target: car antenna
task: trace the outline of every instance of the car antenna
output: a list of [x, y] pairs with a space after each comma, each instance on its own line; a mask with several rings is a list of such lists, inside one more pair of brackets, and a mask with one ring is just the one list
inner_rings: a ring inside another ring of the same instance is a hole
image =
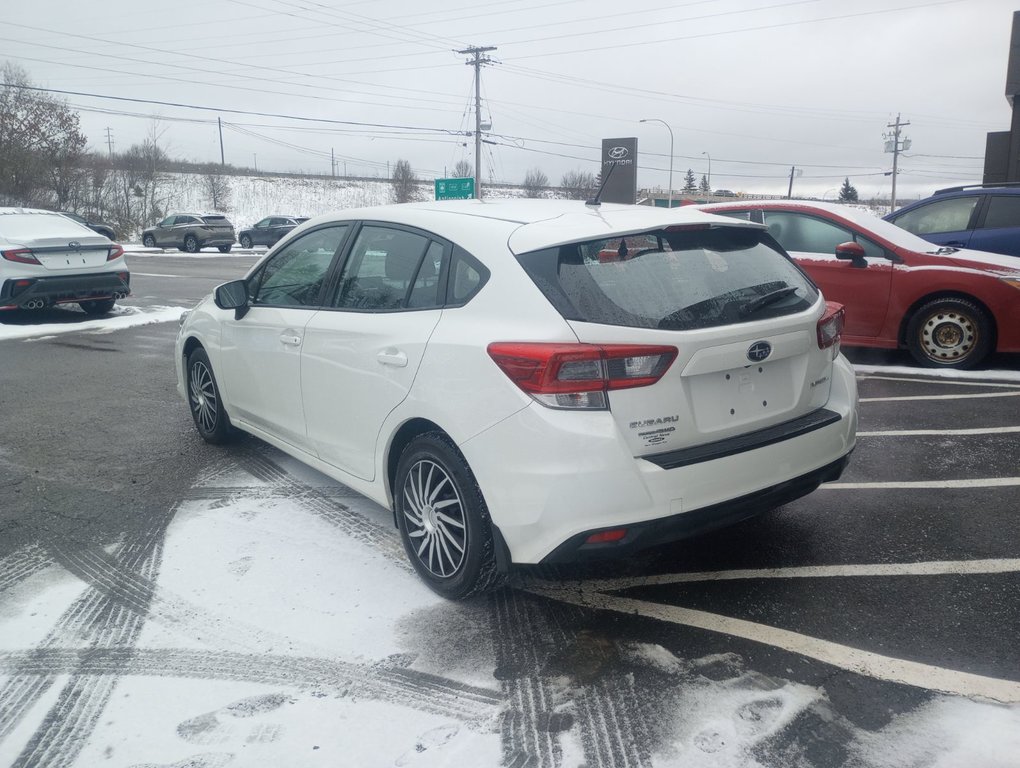
[[602, 182], [598, 190], [594, 196], [586, 201], [585, 205], [597, 207], [601, 205], [601, 196], [612, 172], [616, 166], [615, 165], [610, 165], [608, 170], [603, 177]]

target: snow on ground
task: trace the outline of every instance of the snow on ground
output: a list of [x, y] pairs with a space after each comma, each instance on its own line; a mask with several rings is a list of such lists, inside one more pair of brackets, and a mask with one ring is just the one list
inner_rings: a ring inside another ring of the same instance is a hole
[[859, 375], [879, 375], [883, 376], [902, 375], [918, 378], [933, 378], [949, 380], [967, 381], [1020, 382], [1020, 370], [964, 370], [924, 368], [917, 366], [900, 366], [888, 365], [854, 364], [854, 370]]
[[158, 306], [144, 307], [117, 305], [110, 315], [93, 319], [79, 320], [85, 314], [71, 310], [59, 310], [68, 312], [67, 322], [22, 324], [7, 324], [3, 322], [4, 318], [0, 316], [0, 341], [16, 339], [37, 341], [51, 338], [59, 334], [86, 332], [101, 333], [109, 333], [127, 328], [150, 324], [177, 321], [187, 308], [178, 306]]

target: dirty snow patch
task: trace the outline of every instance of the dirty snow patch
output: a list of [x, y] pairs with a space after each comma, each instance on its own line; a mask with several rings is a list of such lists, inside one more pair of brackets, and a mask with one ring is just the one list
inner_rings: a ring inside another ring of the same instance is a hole
[[108, 333], [133, 327], [151, 324], [177, 321], [188, 308], [177, 306], [155, 306], [149, 307], [119, 306], [109, 316], [77, 322], [55, 323], [45, 323], [26, 325], [8, 325], [0, 323], [0, 340], [38, 340], [42, 337], [51, 338], [55, 335], [81, 332]]

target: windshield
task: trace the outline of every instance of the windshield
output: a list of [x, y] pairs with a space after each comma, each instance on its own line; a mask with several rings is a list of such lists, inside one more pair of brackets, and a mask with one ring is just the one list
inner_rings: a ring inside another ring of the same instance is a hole
[[524, 254], [517, 258], [539, 288], [566, 319], [614, 325], [675, 330], [687, 330], [744, 322], [800, 312], [814, 304], [818, 296], [816, 288], [790, 260], [761, 240], [762, 231], [756, 229], [718, 228], [693, 231], [656, 231], [643, 234], [580, 242]]

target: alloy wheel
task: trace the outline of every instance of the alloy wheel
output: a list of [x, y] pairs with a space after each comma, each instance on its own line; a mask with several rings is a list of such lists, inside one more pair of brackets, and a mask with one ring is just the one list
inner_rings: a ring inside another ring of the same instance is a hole
[[405, 524], [417, 559], [434, 576], [445, 578], [455, 575], [463, 564], [467, 547], [467, 530], [462, 500], [452, 479], [442, 466], [431, 460], [423, 459], [414, 464], [407, 474], [403, 488]]
[[189, 394], [191, 406], [196, 421], [202, 431], [206, 433], [212, 433], [216, 426], [218, 414], [218, 401], [211, 371], [202, 361], [194, 361], [191, 366], [189, 378]]

